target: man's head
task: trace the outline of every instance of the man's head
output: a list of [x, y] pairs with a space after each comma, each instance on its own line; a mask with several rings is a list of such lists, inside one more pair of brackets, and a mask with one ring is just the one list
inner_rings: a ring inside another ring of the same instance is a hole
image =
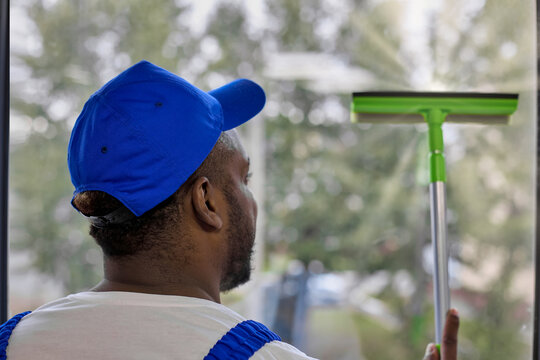
[[91, 233], [111, 261], [142, 256], [162, 264], [167, 257], [174, 266], [189, 266], [195, 262], [204, 261], [219, 274], [221, 290], [228, 290], [249, 279], [250, 259], [255, 232], [256, 204], [247, 186], [249, 161], [235, 131], [225, 131], [239, 125], [258, 113], [264, 105], [264, 92], [255, 84], [247, 80], [240, 80], [206, 94], [182, 79], [147, 62], [140, 62], [108, 83], [90, 98], [74, 126], [68, 152], [68, 160], [72, 181], [76, 188], [72, 204], [82, 213], [92, 219]]

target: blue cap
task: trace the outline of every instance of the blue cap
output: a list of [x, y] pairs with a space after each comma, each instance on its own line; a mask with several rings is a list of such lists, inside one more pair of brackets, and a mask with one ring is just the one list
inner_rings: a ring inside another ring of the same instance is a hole
[[202, 163], [214, 146], [222, 132], [239, 126], [260, 112], [265, 105], [265, 94], [261, 87], [250, 80], [240, 79], [207, 93], [197, 88], [178, 76], [147, 61], [141, 61], [115, 77], [89, 98], [77, 120], [72, 131], [68, 149], [68, 165], [72, 182], [75, 187], [74, 196], [83, 191], [96, 190], [105, 192], [116, 198], [137, 216], [144, 214], [174, 193]]

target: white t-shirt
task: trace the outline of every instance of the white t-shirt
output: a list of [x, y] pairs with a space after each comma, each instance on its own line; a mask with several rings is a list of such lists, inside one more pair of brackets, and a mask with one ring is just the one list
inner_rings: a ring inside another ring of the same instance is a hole
[[[82, 292], [59, 299], [44, 305], [22, 319], [12, 333], [7, 350], [7, 360], [20, 360], [39, 359], [43, 360], [74, 359], [81, 360], [134, 359], [203, 359], [218, 340], [232, 328], [246, 319], [225, 306], [206, 300], [190, 297], [123, 292]], [[292, 346], [281, 341], [273, 341], [265, 345], [250, 358], [256, 360], [264, 360], [312, 359]]]

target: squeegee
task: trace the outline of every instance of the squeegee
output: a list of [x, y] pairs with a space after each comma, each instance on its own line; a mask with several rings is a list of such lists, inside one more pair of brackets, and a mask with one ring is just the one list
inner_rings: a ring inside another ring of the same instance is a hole
[[434, 261], [433, 276], [435, 319], [435, 331], [437, 344], [441, 344], [445, 316], [450, 307], [450, 295], [448, 281], [448, 256], [447, 233], [446, 204], [446, 175], [444, 154], [442, 124], [451, 122], [456, 123], [508, 124], [510, 115], [516, 110], [518, 101], [518, 94], [467, 93], [418, 92], [358, 92], [353, 94], [353, 100], [351, 106], [351, 118], [354, 123], [387, 123], [400, 124], [427, 123], [429, 141], [431, 231]]

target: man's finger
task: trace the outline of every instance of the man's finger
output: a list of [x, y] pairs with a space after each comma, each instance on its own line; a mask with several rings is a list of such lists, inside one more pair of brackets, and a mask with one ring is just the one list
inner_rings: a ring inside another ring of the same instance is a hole
[[457, 337], [459, 325], [459, 315], [456, 309], [450, 309], [447, 314], [445, 325], [443, 332], [442, 344], [441, 345], [442, 359], [447, 360], [457, 360]]
[[431, 343], [427, 345], [426, 351], [423, 360], [439, 360], [439, 356], [437, 348], [435, 344]]

